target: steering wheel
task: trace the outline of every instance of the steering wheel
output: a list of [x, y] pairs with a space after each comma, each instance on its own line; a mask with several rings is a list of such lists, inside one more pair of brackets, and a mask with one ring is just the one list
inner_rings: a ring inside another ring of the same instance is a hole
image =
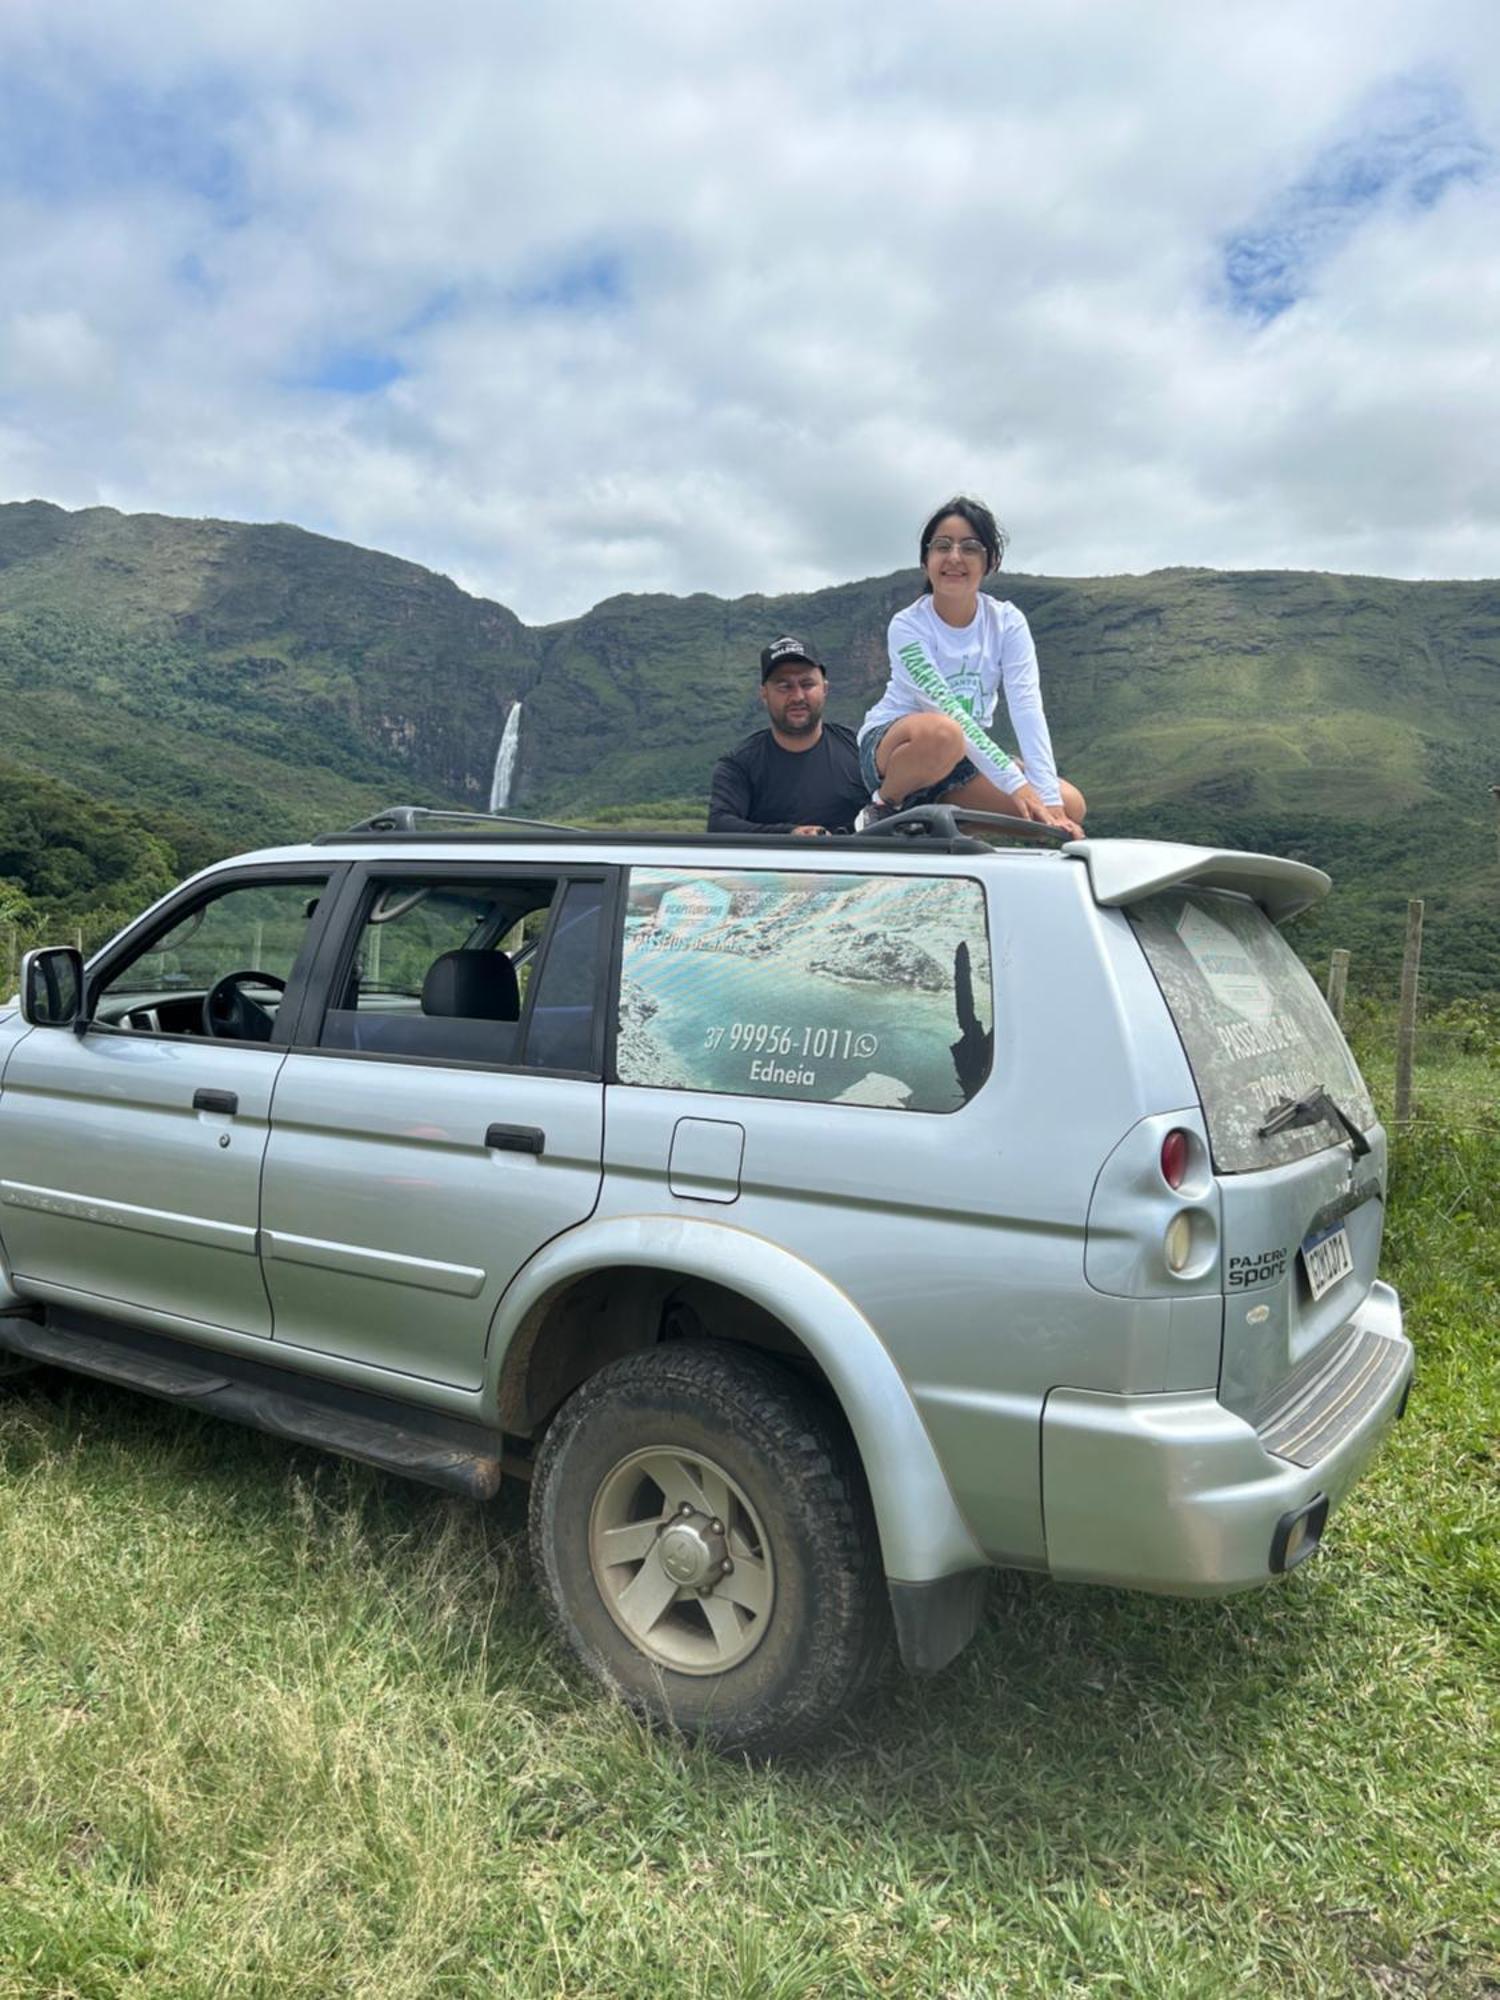
[[243, 968], [222, 975], [206, 993], [203, 1001], [202, 1020], [204, 1032], [211, 1037], [251, 1041], [270, 1041], [274, 1026], [274, 1016], [248, 996], [242, 986], [251, 983], [285, 993], [287, 982], [276, 975], [251, 968]]

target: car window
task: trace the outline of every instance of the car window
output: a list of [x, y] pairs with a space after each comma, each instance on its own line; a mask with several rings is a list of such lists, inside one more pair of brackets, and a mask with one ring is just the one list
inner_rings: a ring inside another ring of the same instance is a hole
[[106, 1024], [160, 1033], [204, 1033], [203, 1002], [217, 986], [238, 973], [237, 985], [249, 997], [254, 1015], [274, 1022], [282, 991], [292, 975], [327, 877], [303, 877], [293, 881], [259, 881], [231, 886], [194, 904], [190, 911], [110, 970], [94, 1001], [95, 1018]]
[[1312, 979], [1286, 940], [1257, 906], [1241, 896], [1204, 890], [1166, 892], [1144, 899], [1127, 910], [1175, 1022], [1203, 1104], [1215, 1166], [1222, 1173], [1253, 1171], [1290, 1161], [1340, 1141], [1343, 1133], [1324, 1124], [1295, 1127], [1263, 1137], [1260, 1130], [1274, 1106], [1324, 1087], [1363, 1130], [1376, 1121], [1373, 1104], [1349, 1049]]
[[[425, 976], [435, 960], [446, 952], [482, 948], [495, 942], [493, 931], [497, 920], [511, 926], [489, 891], [400, 880], [379, 885], [366, 904], [355, 959], [346, 978], [340, 1004], [348, 1008], [381, 1011], [402, 1001], [419, 1003]], [[544, 902], [550, 894], [551, 884], [543, 885]]]
[[[365, 897], [355, 949], [322, 1025], [321, 1047], [427, 1061], [588, 1068], [593, 1056], [599, 884], [563, 884], [556, 878], [525, 876], [442, 881], [404, 875], [373, 883]], [[543, 977], [554, 987], [534, 1050], [526, 1052], [531, 981]], [[549, 934], [565, 949], [556, 974], [543, 968]], [[562, 892], [594, 891], [593, 919]], [[548, 933], [554, 906], [560, 922]], [[571, 982], [566, 960], [575, 960]]]
[[967, 879], [764, 871], [705, 874], [642, 868], [631, 873], [625, 926], [616, 1068], [621, 1082], [931, 1112], [953, 1112], [969, 1100], [990, 1072], [993, 1010], [984, 898], [979, 884]]
[[[589, 1071], [595, 1069], [595, 1023], [601, 984], [602, 909], [605, 885], [597, 882], [575, 882], [568, 885], [537, 976], [524, 1054], [528, 1066]], [[522, 972], [529, 970], [529, 961], [522, 961]]]

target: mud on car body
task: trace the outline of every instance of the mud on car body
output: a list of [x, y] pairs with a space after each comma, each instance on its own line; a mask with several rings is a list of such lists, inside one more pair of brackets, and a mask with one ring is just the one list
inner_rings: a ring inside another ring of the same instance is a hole
[[1344, 1039], [1277, 925], [1328, 889], [1318, 870], [1276, 858], [1129, 840], [998, 847], [938, 808], [831, 841], [583, 832], [396, 808], [351, 831], [235, 859], [188, 881], [95, 955], [31, 954], [18, 1000], [0, 1008], [0, 1353], [104, 1377], [484, 1499], [511, 1475], [529, 1479], [535, 1566], [562, 1634], [592, 1670], [648, 1714], [755, 1751], [793, 1744], [841, 1714], [894, 1638], [909, 1668], [938, 1670], [969, 1640], [995, 1565], [1163, 1592], [1216, 1593], [1262, 1583], [1306, 1559], [1406, 1393], [1412, 1364], [1395, 1294], [1378, 1279], [1386, 1142]]

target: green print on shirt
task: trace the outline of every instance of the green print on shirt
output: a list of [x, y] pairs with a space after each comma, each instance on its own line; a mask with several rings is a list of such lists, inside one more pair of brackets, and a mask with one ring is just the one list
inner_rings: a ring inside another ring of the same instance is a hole
[[915, 641], [899, 649], [899, 655], [916, 686], [931, 698], [958, 723], [968, 741], [1000, 769], [1011, 769], [1012, 760], [974, 720], [966, 703], [956, 696]]

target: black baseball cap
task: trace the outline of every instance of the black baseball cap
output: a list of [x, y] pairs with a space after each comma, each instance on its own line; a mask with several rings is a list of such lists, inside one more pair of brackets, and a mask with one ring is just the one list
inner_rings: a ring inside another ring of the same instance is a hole
[[804, 639], [791, 635], [782, 635], [763, 648], [760, 655], [762, 685], [775, 667], [789, 660], [799, 660], [816, 668], [826, 676], [826, 667]]

